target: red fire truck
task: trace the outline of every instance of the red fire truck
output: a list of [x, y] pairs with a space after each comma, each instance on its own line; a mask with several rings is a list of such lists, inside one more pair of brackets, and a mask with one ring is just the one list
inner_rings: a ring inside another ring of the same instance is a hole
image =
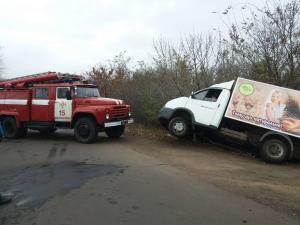
[[0, 118], [2, 121], [6, 137], [9, 138], [25, 137], [28, 129], [37, 130], [43, 133], [49, 133], [53, 132], [58, 128], [74, 128], [74, 133], [77, 140], [82, 143], [90, 143], [94, 141], [99, 131], [104, 131], [110, 138], [118, 138], [123, 134], [126, 124], [132, 123], [130, 106], [125, 104], [120, 100], [100, 97], [99, 91], [97, 86], [84, 81], [82, 76], [52, 72], [44, 73], [21, 77], [0, 82]]

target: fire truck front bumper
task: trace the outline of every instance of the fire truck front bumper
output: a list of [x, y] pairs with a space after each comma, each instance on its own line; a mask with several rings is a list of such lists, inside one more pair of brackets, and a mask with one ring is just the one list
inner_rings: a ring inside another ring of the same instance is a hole
[[105, 122], [104, 125], [105, 128], [110, 127], [118, 126], [122, 126], [124, 125], [133, 123], [135, 121], [132, 119], [127, 119], [129, 120], [125, 120], [110, 122]]

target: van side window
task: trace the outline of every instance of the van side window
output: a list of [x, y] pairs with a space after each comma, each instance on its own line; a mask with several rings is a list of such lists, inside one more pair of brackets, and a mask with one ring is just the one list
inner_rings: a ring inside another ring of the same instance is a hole
[[193, 95], [193, 98], [199, 100], [203, 100], [208, 92], [208, 90], [203, 90], [205, 91], [201, 91]]
[[48, 99], [49, 97], [48, 88], [36, 88], [35, 94], [35, 98], [38, 99]]
[[222, 90], [218, 89], [209, 89], [209, 90], [204, 99], [202, 100], [206, 101], [210, 101], [215, 102], [217, 101], [220, 94]]
[[197, 93], [192, 97], [195, 99], [196, 99], [204, 101], [208, 101], [215, 102], [217, 101], [219, 96], [222, 91], [221, 89], [208, 89]]

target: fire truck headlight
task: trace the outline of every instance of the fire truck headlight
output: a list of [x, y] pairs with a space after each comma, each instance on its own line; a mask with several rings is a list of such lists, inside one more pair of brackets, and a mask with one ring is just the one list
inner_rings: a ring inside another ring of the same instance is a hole
[[110, 118], [109, 113], [106, 113], [105, 119], [106, 118], [108, 120]]
[[128, 116], [131, 117], [132, 113], [130, 112], [129, 111]]

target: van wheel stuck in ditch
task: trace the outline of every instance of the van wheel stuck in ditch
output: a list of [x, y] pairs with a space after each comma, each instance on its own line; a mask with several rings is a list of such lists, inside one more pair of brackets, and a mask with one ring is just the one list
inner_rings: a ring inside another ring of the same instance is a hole
[[158, 115], [161, 125], [165, 128], [173, 135], [179, 137], [184, 137], [190, 134], [205, 136], [209, 138], [213, 137], [221, 142], [224, 140], [243, 145], [246, 144], [253, 147], [258, 152], [265, 161], [271, 163], [280, 163], [295, 158], [300, 160], [300, 93], [299, 91], [242, 78], [238, 78], [237, 80], [216, 84], [204, 89], [194, 92], [188, 97], [181, 97], [170, 100], [163, 106]]
[[277, 139], [270, 139], [265, 141], [264, 141], [261, 147], [260, 152], [261, 157], [266, 161], [270, 163], [280, 163], [286, 160], [287, 160], [289, 154], [289, 150], [285, 142], [282, 141]]
[[189, 133], [189, 125], [187, 120], [181, 117], [174, 117], [174, 118], [170, 120], [168, 127], [169, 130], [171, 134], [177, 137], [181, 138], [186, 137]]

